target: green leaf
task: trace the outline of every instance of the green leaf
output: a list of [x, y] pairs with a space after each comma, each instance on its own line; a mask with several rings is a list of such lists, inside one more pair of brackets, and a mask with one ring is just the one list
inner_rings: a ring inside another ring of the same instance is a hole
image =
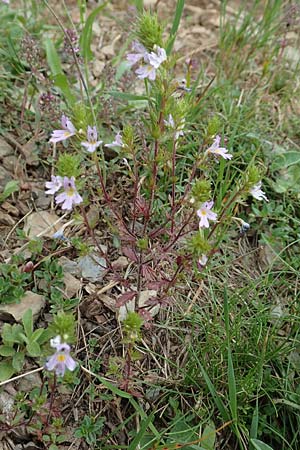
[[38, 342], [39, 342], [40, 338], [42, 340], [41, 338], [45, 331], [45, 330], [41, 328], [36, 330], [35, 330], [32, 335], [30, 340], [33, 342], [33, 341]]
[[177, 0], [176, 8], [172, 26], [169, 39], [168, 42], [166, 52], [169, 56], [171, 52], [176, 38], [176, 36], [180, 22], [182, 15], [185, 2], [185, 0]]
[[110, 91], [109, 94], [110, 95], [113, 97], [118, 98], [122, 100], [132, 101], [143, 100], [147, 100], [148, 102], [148, 97], [144, 95], [137, 95], [129, 93], [116, 91]]
[[30, 342], [26, 347], [27, 350], [29, 355], [33, 357], [37, 357], [41, 355], [41, 350], [40, 345], [36, 342]]
[[75, 98], [70, 89], [66, 75], [63, 72], [60, 60], [55, 47], [51, 39], [47, 38], [45, 41], [45, 46], [47, 61], [51, 71], [55, 85], [59, 88], [67, 100], [71, 105], [75, 103]]
[[24, 352], [17, 352], [13, 357], [12, 361], [12, 365], [14, 369], [18, 372], [22, 370], [25, 358], [25, 356]]
[[200, 368], [201, 371], [206, 383], [209, 390], [218, 409], [221, 415], [223, 420], [226, 422], [230, 420], [230, 416], [221, 398], [218, 394], [216, 390], [207, 373], [204, 368], [201, 364], [199, 364]]
[[153, 420], [154, 415], [153, 413], [149, 415], [149, 416], [142, 420], [139, 431], [136, 435], [132, 442], [130, 444], [128, 448], [128, 450], [136, 450], [137, 447], [138, 449], [140, 443], [148, 428], [150, 424]]
[[286, 152], [276, 157], [275, 158], [271, 167], [275, 170], [281, 170], [286, 168], [292, 165], [300, 163], [300, 152], [298, 151], [289, 151], [291, 152]]
[[15, 372], [13, 367], [11, 363], [9, 362], [4, 361], [0, 362], [0, 382], [8, 380], [14, 373]]
[[20, 336], [20, 332], [21, 334], [23, 330], [23, 328], [20, 324], [16, 324], [12, 325], [6, 323], [3, 325], [2, 334], [2, 339], [5, 344], [7, 343], [9, 344], [18, 343], [22, 345], [23, 341]]
[[5, 202], [3, 201], [13, 193], [19, 190], [19, 181], [14, 180], [10, 180], [5, 186], [2, 194], [0, 194], [0, 203]]
[[92, 30], [93, 24], [96, 17], [100, 12], [107, 4], [107, 2], [104, 2], [91, 13], [87, 19], [84, 27], [82, 31], [79, 43], [80, 43], [81, 53], [85, 61], [88, 61], [92, 59], [93, 55], [92, 51], [91, 50]]
[[201, 446], [206, 450], [214, 450], [215, 448], [216, 430], [214, 424], [211, 422], [210, 424], [206, 425], [202, 434], [201, 439]]
[[32, 335], [33, 331], [33, 319], [32, 310], [29, 308], [24, 314], [22, 320], [26, 336], [30, 339]]
[[268, 445], [257, 439], [250, 439], [250, 443], [253, 445], [256, 450], [273, 450], [273, 448]]
[[12, 346], [6, 345], [1, 345], [0, 348], [0, 355], [5, 357], [12, 356], [14, 355], [16, 351], [15, 350]]

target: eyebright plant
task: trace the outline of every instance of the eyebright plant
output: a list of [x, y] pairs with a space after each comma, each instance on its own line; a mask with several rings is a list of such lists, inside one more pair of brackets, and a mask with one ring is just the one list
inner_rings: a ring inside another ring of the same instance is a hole
[[[104, 221], [111, 226], [118, 238], [121, 253], [133, 263], [130, 280], [122, 278], [122, 273], [113, 267], [106, 253], [102, 254], [107, 262], [106, 278], [117, 275], [123, 290], [117, 300], [117, 306], [120, 307], [133, 300], [136, 312], [142, 316], [144, 326], [151, 325], [153, 308], [156, 304], [165, 305], [170, 302], [180, 273], [193, 267], [197, 276], [201, 276], [203, 269], [214, 256], [223, 239], [225, 225], [238, 223], [245, 233], [246, 222], [233, 216], [235, 205], [251, 195], [254, 199], [268, 201], [262, 187], [260, 171], [252, 164], [243, 175], [228, 187], [228, 191], [215, 198], [213, 194], [225, 170], [230, 170], [230, 164], [234, 163], [235, 150], [226, 148], [226, 137], [221, 135], [222, 124], [217, 116], [213, 117], [200, 137], [192, 118], [199, 101], [191, 87], [193, 80], [192, 65], [186, 65], [186, 81], [180, 84], [175, 77], [175, 57], [167, 54], [168, 42], [163, 40], [163, 28], [156, 16], [143, 13], [137, 20], [132, 48], [127, 54], [128, 70], [133, 71], [137, 83], [144, 82], [147, 107], [142, 117], [143, 127], [139, 127], [126, 117], [118, 130], [105, 130], [104, 123], [97, 123], [92, 104], [86, 106], [83, 101], [61, 117], [61, 128], [53, 131], [50, 140], [50, 145], [57, 145], [58, 159], [56, 166], [57, 171], [46, 184], [46, 194], [54, 195], [56, 206], [71, 212], [79, 205], [83, 220], [96, 248], [100, 248], [86, 213], [94, 200], [103, 205]], [[124, 205], [120, 191], [120, 200], [116, 199], [112, 186], [118, 180], [118, 171], [122, 171], [122, 177], [127, 179], [126, 199], [131, 203]], [[153, 288], [157, 293], [144, 304], [140, 302], [141, 291]], [[113, 152], [112, 163], [105, 160], [106, 148]], [[87, 179], [86, 172], [86, 167], [94, 169]], [[85, 196], [84, 203], [80, 190], [84, 187]], [[68, 145], [68, 152], [64, 153], [64, 145]]]

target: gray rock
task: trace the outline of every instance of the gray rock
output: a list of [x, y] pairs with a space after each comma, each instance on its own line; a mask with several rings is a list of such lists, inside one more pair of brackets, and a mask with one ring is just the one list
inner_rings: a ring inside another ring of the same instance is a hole
[[9, 155], [13, 155], [14, 154], [14, 150], [12, 146], [11, 145], [7, 143], [7, 141], [0, 137], [0, 158], [2, 158]]

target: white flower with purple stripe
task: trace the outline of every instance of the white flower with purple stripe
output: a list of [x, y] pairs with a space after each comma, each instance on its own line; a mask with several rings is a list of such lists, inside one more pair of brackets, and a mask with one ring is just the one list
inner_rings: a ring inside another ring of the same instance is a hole
[[50, 139], [49, 142], [56, 143], [65, 140], [74, 135], [75, 135], [76, 131], [75, 127], [74, 126], [69, 118], [63, 114], [61, 119], [62, 129], [58, 130], [54, 130]]
[[154, 45], [154, 51], [153, 51], [150, 53], [149, 53], [147, 58], [150, 64], [156, 69], [158, 69], [161, 64], [165, 61], [166, 61], [167, 57], [165, 49], [156, 45]]
[[51, 180], [50, 182], [46, 182], [45, 185], [48, 190], [44, 192], [47, 194], [54, 194], [61, 188], [63, 184], [62, 178], [63, 177], [51, 175]]
[[99, 140], [98, 142], [98, 135], [97, 130], [95, 125], [94, 127], [88, 126], [87, 133], [87, 141], [82, 142], [81, 145], [85, 147], [88, 152], [93, 153], [99, 146], [103, 141]]
[[260, 180], [259, 182], [250, 189], [250, 193], [255, 199], [260, 200], [264, 200], [267, 202], [268, 202], [268, 198], [266, 196], [265, 192], [261, 189], [262, 183]]
[[83, 200], [81, 196], [78, 193], [75, 184], [75, 179], [74, 177], [68, 178], [69, 177], [64, 177], [63, 183], [64, 191], [56, 196], [55, 200], [57, 204], [62, 204], [61, 207], [64, 210], [72, 210], [74, 205], [80, 204]]
[[56, 348], [56, 352], [49, 358], [45, 365], [46, 370], [50, 371], [54, 370], [57, 376], [64, 376], [66, 369], [73, 371], [75, 370], [77, 364], [75, 360], [70, 356], [70, 346], [65, 343], [61, 343], [61, 339], [60, 336], [56, 336], [55, 338], [50, 340], [51, 347]]
[[148, 53], [145, 47], [140, 43], [136, 41], [135, 40], [132, 44], [132, 47], [133, 53], [129, 53], [126, 58], [130, 65], [131, 66], [135, 65], [138, 62], [145, 57]]
[[122, 136], [120, 132], [119, 131], [115, 137], [115, 140], [111, 143], [109, 144], [105, 144], [105, 147], [111, 148], [116, 147], [124, 147], [124, 142], [123, 144]]
[[210, 153], [215, 155], [223, 157], [225, 159], [231, 160], [229, 159], [231, 159], [233, 155], [227, 152], [229, 151], [224, 147], [220, 147], [221, 136], [217, 135], [214, 140], [212, 145], [206, 151], [206, 153]]
[[216, 221], [217, 219], [217, 214], [212, 211], [211, 210], [214, 204], [214, 202], [212, 201], [208, 201], [203, 203], [197, 211], [197, 214], [200, 219], [199, 226], [199, 228], [209, 228], [209, 221]]

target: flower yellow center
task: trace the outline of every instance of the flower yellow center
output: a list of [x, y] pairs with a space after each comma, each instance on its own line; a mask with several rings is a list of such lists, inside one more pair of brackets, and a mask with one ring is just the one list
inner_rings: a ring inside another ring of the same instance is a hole
[[65, 362], [66, 358], [67, 357], [63, 354], [58, 354], [57, 357], [57, 361], [60, 363]]
[[201, 210], [201, 214], [202, 216], [206, 216], [207, 214], [208, 213], [204, 210]]
[[65, 137], [69, 137], [70, 136], [70, 132], [69, 131], [65, 131], [64, 134]]
[[68, 188], [68, 190], [66, 192], [68, 196], [72, 197], [74, 195], [75, 191], [73, 188]]

